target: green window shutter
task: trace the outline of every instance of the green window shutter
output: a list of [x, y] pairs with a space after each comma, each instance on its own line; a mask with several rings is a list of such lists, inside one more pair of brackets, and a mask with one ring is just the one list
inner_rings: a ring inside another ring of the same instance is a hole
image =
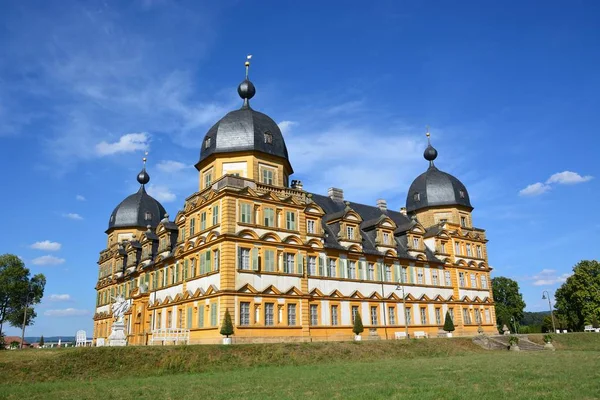
[[201, 256], [200, 257], [200, 274], [204, 274], [206, 273], [205, 258]]
[[347, 260], [345, 259], [340, 259], [341, 268], [341, 272], [340, 276], [343, 278], [347, 278], [348, 277], [347, 272]]
[[324, 261], [322, 257], [320, 255], [318, 258], [318, 272], [319, 276], [324, 276]]
[[252, 269], [256, 271], [258, 270], [258, 248], [254, 247], [252, 250]]
[[379, 276], [379, 279], [377, 280], [383, 281], [385, 277], [383, 268], [384, 268], [382, 263], [380, 262], [378, 262], [377, 265], [377, 272]]
[[219, 220], [219, 206], [217, 205], [216, 204], [213, 208], [213, 225], [214, 225], [218, 224]]
[[217, 304], [213, 303], [212, 305], [211, 303], [211, 326], [217, 326]]
[[184, 271], [183, 276], [184, 274], [184, 279], [185, 281], [188, 277], [189, 261], [190, 260], [186, 259], [184, 261]]
[[198, 310], [198, 327], [200, 328], [204, 327], [204, 305], [199, 305]]
[[396, 262], [394, 264], [394, 275], [393, 279], [394, 279], [394, 277], [396, 282], [400, 281], [401, 277], [400, 265]]
[[206, 261], [206, 265], [207, 273], [210, 272], [211, 272], [211, 250], [208, 250], [205, 254]]
[[304, 258], [302, 254], [298, 253], [297, 260], [297, 273], [299, 274], [303, 274], [303, 258]]
[[192, 328], [192, 307], [188, 307], [187, 310], [187, 328], [190, 329]]
[[415, 268], [416, 267], [412, 266], [410, 268], [410, 279], [411, 283], [415, 284]]

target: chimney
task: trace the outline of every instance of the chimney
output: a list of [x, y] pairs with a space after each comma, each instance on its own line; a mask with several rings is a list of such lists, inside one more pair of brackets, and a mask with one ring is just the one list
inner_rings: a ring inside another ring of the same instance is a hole
[[337, 201], [341, 202], [344, 200], [343, 191], [342, 189], [332, 187], [328, 189], [328, 195], [333, 201]]
[[378, 199], [376, 202], [377, 207], [382, 211], [386, 211], [387, 209], [387, 203], [385, 199]]
[[407, 215], [407, 211], [406, 207], [401, 207], [400, 212], [402, 214], [406, 216]]
[[294, 189], [301, 190], [303, 190], [303, 185], [302, 181], [298, 180], [292, 180], [292, 185], [290, 186]]

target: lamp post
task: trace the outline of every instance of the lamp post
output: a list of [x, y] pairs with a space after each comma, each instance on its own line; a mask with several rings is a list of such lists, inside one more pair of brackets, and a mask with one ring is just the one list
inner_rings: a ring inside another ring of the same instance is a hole
[[549, 309], [551, 313], [551, 318], [552, 322], [553, 332], [554, 334], [556, 332], [555, 325], [552, 308], [551, 301], [548, 291], [544, 290], [543, 293], [542, 299], [548, 299]]
[[21, 338], [20, 349], [24, 349], [23, 348], [24, 337], [26, 324], [27, 316], [27, 312], [29, 301], [29, 297], [35, 293], [30, 288], [25, 301], [24, 315], [22, 327], [22, 334]]
[[405, 293], [404, 284], [401, 279], [400, 279], [396, 288], [396, 290], [402, 290], [402, 298], [404, 311], [405, 321], [405, 330], [407, 340], [409, 338], [408, 321], [406, 307], [406, 298]]

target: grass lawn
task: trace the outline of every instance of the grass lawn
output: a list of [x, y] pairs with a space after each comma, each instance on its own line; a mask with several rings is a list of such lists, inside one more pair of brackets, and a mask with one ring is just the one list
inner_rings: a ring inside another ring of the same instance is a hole
[[[124, 398], [173, 399], [307, 399], [523, 399], [600, 399], [600, 334], [575, 334], [556, 339], [557, 352], [532, 352], [484, 351], [470, 346], [467, 340], [442, 339], [399, 342], [306, 344], [258, 345], [222, 347], [196, 346], [163, 349], [132, 348], [122, 353], [121, 363], [113, 359], [114, 371], [104, 371], [108, 364], [92, 374], [73, 373], [70, 378], [62, 369], [63, 358], [78, 360], [78, 354], [87, 354], [91, 364], [99, 364], [92, 355], [111, 356], [114, 349], [85, 349], [86, 353], [75, 351], [52, 351], [40, 356], [33, 351], [0, 353], [0, 398], [17, 399], [120, 399]], [[198, 354], [207, 354], [211, 356], [202, 360], [207, 368], [196, 365]], [[280, 354], [270, 360], [278, 365], [271, 367], [264, 357], [268, 354]], [[56, 364], [55, 374], [41, 370]], [[136, 353], [139, 357], [138, 369], [128, 363], [134, 362]], [[155, 370], [145, 370], [153, 357]], [[176, 368], [165, 368], [165, 362]], [[11, 369], [15, 374], [11, 380]]]

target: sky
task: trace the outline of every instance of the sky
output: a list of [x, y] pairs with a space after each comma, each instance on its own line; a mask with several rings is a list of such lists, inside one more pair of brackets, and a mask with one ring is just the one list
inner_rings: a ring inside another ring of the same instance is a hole
[[2, 1], [0, 20], [0, 166], [3, 190], [0, 200], [4, 222], [0, 234], [0, 253], [18, 254], [32, 272], [47, 276], [45, 297], [36, 309], [38, 316], [26, 335], [74, 335], [79, 328], [92, 332], [98, 254], [105, 247], [108, 218], [116, 205], [139, 187], [136, 181], [144, 151], [148, 151], [149, 192], [174, 216], [188, 196], [197, 191], [198, 177], [193, 165], [199, 160], [200, 145], [207, 130], [227, 112], [242, 106], [235, 89], [244, 76], [245, 55], [253, 54], [250, 77], [258, 90], [251, 107], [269, 115], [282, 127], [295, 175], [308, 191], [325, 194], [330, 186], [342, 188], [347, 199], [374, 205], [379, 197], [387, 200], [389, 209], [401, 209], [411, 181], [428, 167], [422, 156], [426, 144], [425, 127], [429, 124], [432, 143], [440, 153], [435, 166], [458, 177], [466, 185], [473, 203], [473, 225], [487, 230], [489, 262], [493, 276], [507, 276], [518, 281], [529, 311], [549, 310], [541, 291], [555, 292], [581, 259], [598, 259], [600, 234], [597, 203], [600, 169], [597, 162], [600, 78], [599, 29], [600, 3], [593, 1], [414, 1], [340, 2], [222, 1], [217, 2], [152, 0], [116, 1]]

